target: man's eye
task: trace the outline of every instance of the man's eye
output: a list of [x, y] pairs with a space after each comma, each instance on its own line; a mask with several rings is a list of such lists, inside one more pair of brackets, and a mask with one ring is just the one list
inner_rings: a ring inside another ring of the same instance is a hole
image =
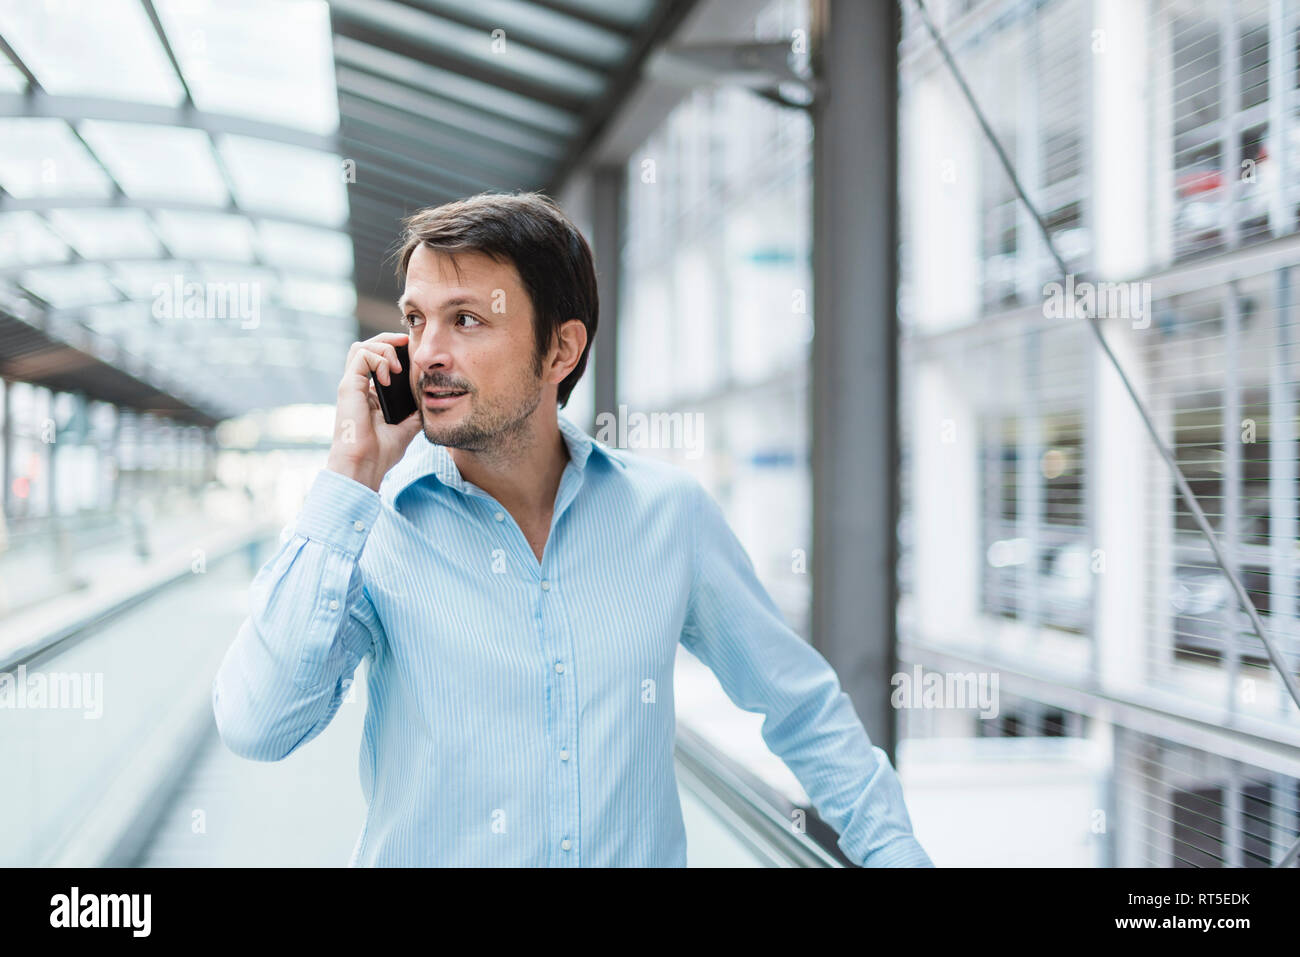
[[457, 314], [457, 319], [466, 319], [474, 325], [482, 324], [480, 320], [470, 314], [465, 313]]
[[407, 314], [401, 318], [401, 324], [408, 329], [416, 327], [419, 325], [423, 324], [423, 319], [417, 315], [411, 314]]

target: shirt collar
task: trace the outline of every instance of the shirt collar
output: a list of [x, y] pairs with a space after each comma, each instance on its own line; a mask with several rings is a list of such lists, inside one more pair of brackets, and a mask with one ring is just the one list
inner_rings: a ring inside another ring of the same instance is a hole
[[[433, 475], [444, 485], [462, 492], [468, 492], [468, 484], [461, 475], [447, 447], [431, 444], [420, 430], [413, 438], [402, 458], [385, 477], [381, 492], [386, 485], [389, 498], [394, 504], [406, 489], [428, 476]], [[623, 463], [603, 444], [596, 441], [557, 410], [557, 426], [568, 448], [571, 465], [582, 474], [593, 453], [623, 467]]]

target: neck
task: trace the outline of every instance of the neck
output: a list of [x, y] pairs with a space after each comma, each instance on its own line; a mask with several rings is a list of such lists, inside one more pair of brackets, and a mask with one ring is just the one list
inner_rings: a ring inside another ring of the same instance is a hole
[[542, 401], [534, 412], [491, 449], [475, 451], [453, 448], [449, 452], [463, 478], [491, 495], [513, 514], [519, 509], [532, 514], [547, 512], [553, 507], [561, 478], [569, 457], [567, 445], [558, 427], [556, 406]]

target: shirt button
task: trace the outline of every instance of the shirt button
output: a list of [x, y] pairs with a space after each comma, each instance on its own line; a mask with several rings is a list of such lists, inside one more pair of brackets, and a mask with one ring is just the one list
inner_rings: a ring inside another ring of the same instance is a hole
[[564, 851], [569, 851], [572, 846], [572, 842], [567, 838], [561, 841], [561, 846]]
[[494, 518], [496, 521], [500, 522], [504, 521], [504, 513], [500, 511], [495, 513]]
[[550, 585], [549, 581], [543, 580], [541, 583], [541, 587], [544, 591], [548, 591], [550, 589]]
[[354, 523], [354, 529], [358, 531], [363, 531], [365, 527], [364, 523], [357, 519]]
[[561, 661], [557, 661], [554, 666], [556, 673], [564, 673], [564, 665]]
[[567, 761], [569, 758], [569, 753], [567, 749], [565, 750], [561, 750], [560, 757], [562, 761]]
[[329, 607], [331, 611], [338, 610], [339, 606], [338, 600], [331, 600], [329, 603]]

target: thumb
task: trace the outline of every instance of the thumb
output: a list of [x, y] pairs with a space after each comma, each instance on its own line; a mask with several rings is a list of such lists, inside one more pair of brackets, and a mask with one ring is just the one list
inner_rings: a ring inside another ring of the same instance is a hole
[[423, 422], [423, 417], [418, 409], [400, 423], [403, 448], [415, 437], [414, 436], [422, 430]]

